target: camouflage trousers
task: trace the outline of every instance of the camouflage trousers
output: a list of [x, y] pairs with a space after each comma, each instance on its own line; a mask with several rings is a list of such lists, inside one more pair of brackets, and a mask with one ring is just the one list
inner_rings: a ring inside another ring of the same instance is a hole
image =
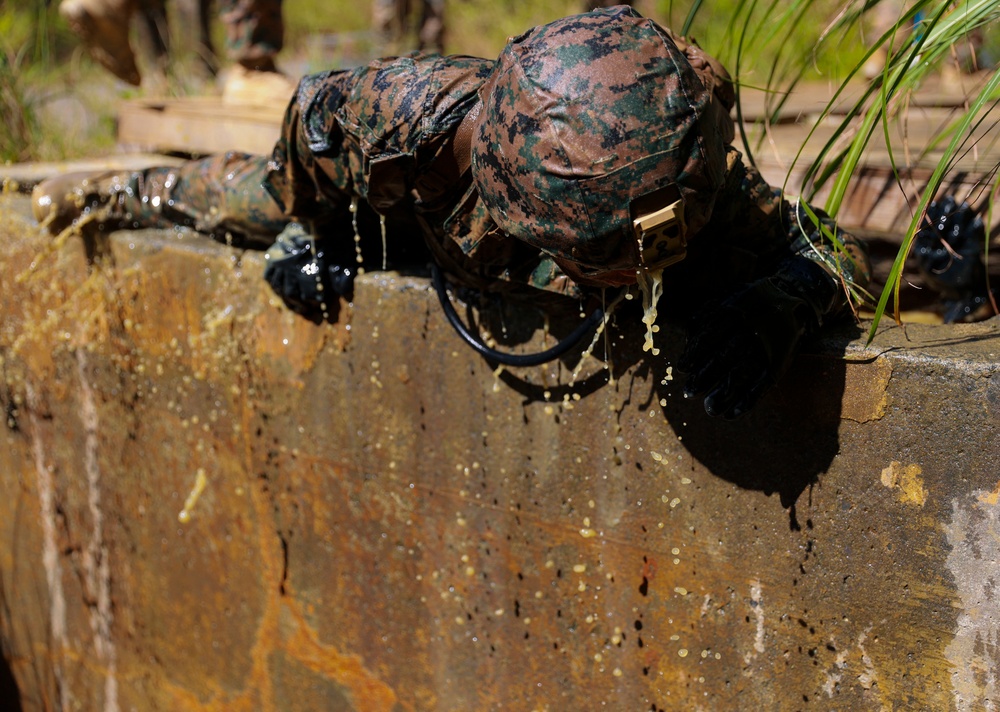
[[404, 52], [407, 48], [399, 46], [407, 34], [415, 3], [419, 2], [420, 12], [418, 31], [418, 50], [434, 51], [443, 55], [445, 26], [445, 0], [373, 0], [373, 24], [378, 40], [385, 45], [382, 49], [391, 52]]
[[284, 31], [280, 0], [218, 0], [219, 15], [225, 26], [226, 48], [228, 58], [249, 68], [255, 68], [273, 58], [282, 48]]
[[[269, 169], [270, 157], [234, 152], [229, 152], [182, 163], [175, 167], [156, 167], [132, 173], [127, 181], [127, 190], [120, 191], [112, 198], [111, 215], [121, 227], [130, 229], [147, 228], [169, 229], [179, 225], [191, 228], [220, 242], [239, 248], [267, 249], [292, 221], [262, 185]], [[354, 213], [350, 201], [342, 205], [317, 204], [305, 228], [326, 244], [326, 252], [331, 259], [357, 261], [356, 250], [363, 245], [368, 255], [378, 255], [385, 246], [380, 219], [365, 201], [359, 199]], [[424, 244], [419, 225], [411, 219], [399, 216], [388, 219], [391, 254], [379, 262], [396, 266], [426, 261]]]
[[262, 186], [268, 164], [268, 157], [227, 151], [204, 159], [188, 161], [176, 167], [157, 167], [133, 173], [118, 211], [130, 215], [135, 227], [167, 228], [177, 225], [193, 228], [218, 240], [238, 246], [267, 247], [290, 221]]
[[[220, 21], [224, 24], [226, 52], [228, 60], [252, 68], [262, 65], [269, 70], [275, 56], [282, 49], [284, 32], [282, 13], [282, 0], [217, 0]], [[140, 2], [132, 1], [143, 23], [147, 25], [147, 33], [154, 43], [154, 52], [158, 57], [166, 54], [168, 39], [166, 35], [167, 19], [166, 0], [147, 0]], [[198, 0], [201, 40], [206, 46], [210, 46], [210, 36], [208, 28], [210, 10], [208, 0]]]

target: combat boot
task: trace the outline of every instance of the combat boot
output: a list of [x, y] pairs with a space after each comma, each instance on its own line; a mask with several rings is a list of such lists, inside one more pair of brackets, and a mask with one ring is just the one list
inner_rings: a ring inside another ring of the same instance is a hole
[[158, 173], [154, 178], [141, 171], [69, 172], [44, 181], [35, 187], [32, 194], [33, 213], [37, 221], [55, 235], [75, 224], [81, 227], [86, 224], [109, 230], [160, 226], [161, 221], [164, 184], [170, 179], [162, 180]]
[[90, 53], [99, 63], [122, 80], [134, 85], [140, 85], [141, 79], [135, 60], [135, 55], [129, 40], [129, 27], [136, 0], [62, 0], [58, 10], [74, 32], [79, 36]]

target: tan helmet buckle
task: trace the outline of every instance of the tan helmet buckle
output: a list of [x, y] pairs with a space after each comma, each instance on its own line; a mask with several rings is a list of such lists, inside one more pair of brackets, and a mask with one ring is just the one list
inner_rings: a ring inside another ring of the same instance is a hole
[[684, 219], [684, 204], [675, 185], [671, 185], [633, 201], [633, 229], [639, 244], [642, 265], [647, 269], [663, 269], [686, 258], [686, 225]]

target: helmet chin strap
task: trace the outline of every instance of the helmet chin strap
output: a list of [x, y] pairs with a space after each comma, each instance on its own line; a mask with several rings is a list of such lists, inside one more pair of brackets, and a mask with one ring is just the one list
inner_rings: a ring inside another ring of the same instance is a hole
[[469, 331], [456, 312], [447, 293], [445, 282], [439, 266], [432, 262], [430, 266], [432, 281], [447, 319], [461, 338], [477, 352], [488, 360], [504, 365], [518, 367], [527, 367], [540, 365], [555, 360], [570, 350], [603, 321], [605, 314], [603, 309], [598, 308], [586, 319], [578, 325], [574, 331], [551, 348], [540, 352], [528, 354], [514, 354], [499, 351], [489, 347]]

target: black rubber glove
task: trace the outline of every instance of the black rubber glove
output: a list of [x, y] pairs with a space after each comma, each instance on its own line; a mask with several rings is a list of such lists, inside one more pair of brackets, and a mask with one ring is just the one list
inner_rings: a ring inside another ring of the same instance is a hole
[[924, 223], [915, 236], [914, 251], [919, 270], [927, 284], [942, 295], [943, 321], [950, 323], [972, 319], [990, 302], [982, 253], [985, 243], [985, 228], [981, 217], [966, 203], [958, 204], [953, 197], [948, 196], [938, 202], [932, 202], [928, 208]]
[[784, 261], [772, 276], [751, 283], [704, 313], [693, 329], [678, 365], [679, 370], [687, 374], [684, 391], [685, 397], [704, 396], [705, 411], [712, 416], [735, 419], [748, 412], [785, 371], [796, 351], [801, 337], [818, 329], [824, 316], [836, 306], [839, 287], [833, 277], [818, 264], [804, 257], [795, 256]]
[[310, 236], [301, 225], [292, 222], [280, 235], [265, 255], [267, 262], [264, 273], [264, 278], [290, 309], [315, 322], [335, 319], [339, 304], [338, 297], [350, 295], [355, 275], [354, 269], [329, 263], [326, 258], [326, 251], [321, 241]]

